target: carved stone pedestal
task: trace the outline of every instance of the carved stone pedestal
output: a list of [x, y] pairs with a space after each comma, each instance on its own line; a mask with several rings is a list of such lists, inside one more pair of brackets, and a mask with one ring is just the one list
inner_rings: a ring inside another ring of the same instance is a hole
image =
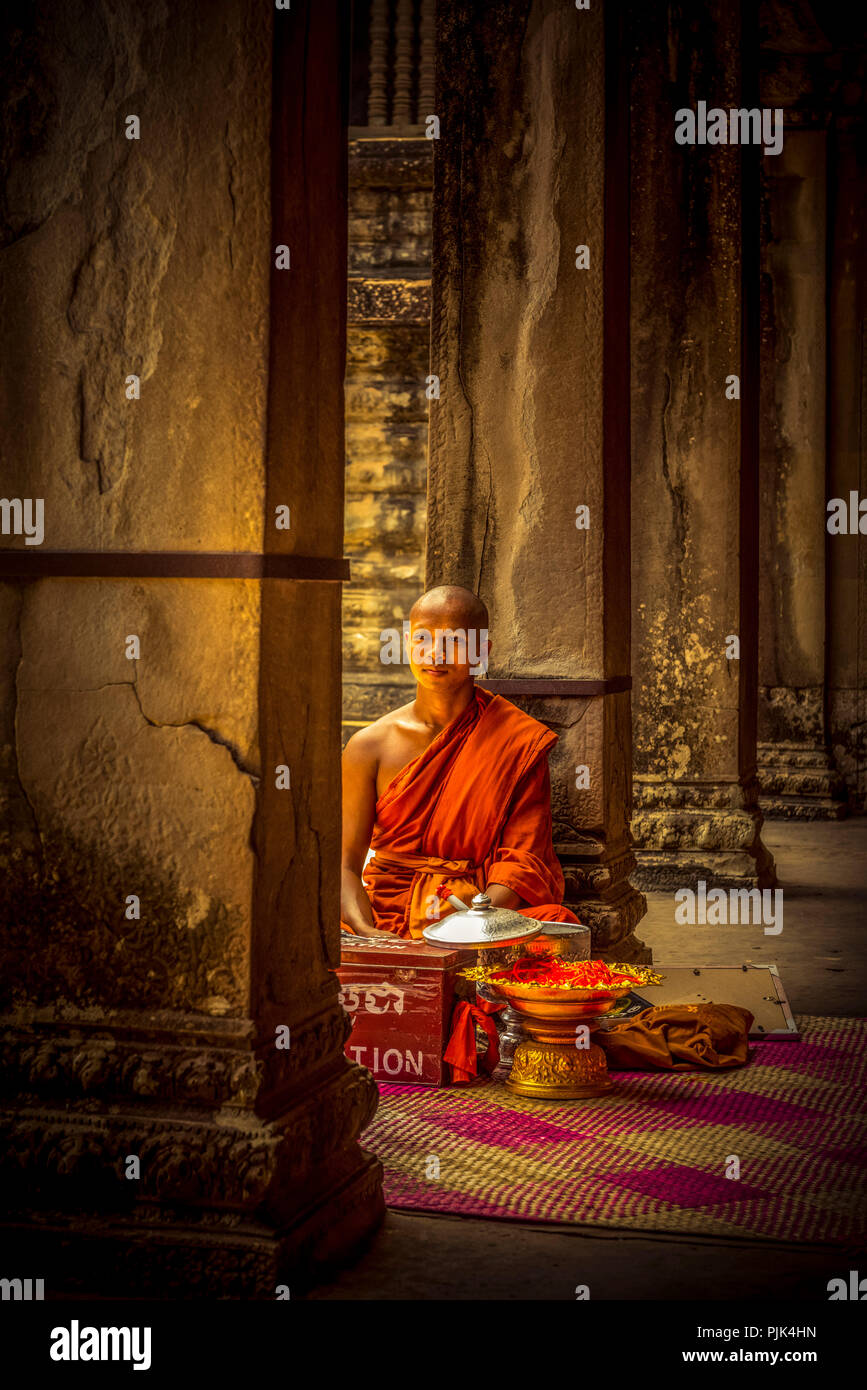
[[845, 818], [848, 813], [845, 784], [827, 750], [820, 746], [797, 743], [759, 743], [758, 748], [758, 771], [761, 807], [765, 817], [770, 819], [837, 820]]
[[757, 803], [757, 787], [754, 780], [744, 785], [738, 782], [693, 783], [669, 781], [647, 774], [634, 777], [636, 807], [633, 820], [638, 866], [633, 876], [642, 890], [653, 891], [694, 887], [699, 879], [721, 887], [772, 887], [777, 883], [773, 859], [761, 839], [762, 814]]
[[283, 1053], [270, 1040], [255, 1049], [250, 1022], [197, 1020], [168, 1014], [133, 1015], [98, 1011], [18, 1011], [4, 1018], [0, 1148], [0, 1218], [7, 1261], [23, 1270], [38, 1269], [50, 1295], [273, 1298], [281, 1281], [296, 1289], [351, 1252], [382, 1218], [381, 1167], [372, 1155], [360, 1153], [354, 1140], [375, 1112], [378, 1092], [368, 1072], [346, 1061], [341, 1050], [350, 1026], [342, 1009], [334, 1006], [294, 1027], [291, 1047]]

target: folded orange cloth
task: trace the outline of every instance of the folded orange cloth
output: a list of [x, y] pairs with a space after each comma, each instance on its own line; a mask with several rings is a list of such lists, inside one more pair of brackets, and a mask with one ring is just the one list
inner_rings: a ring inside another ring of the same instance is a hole
[[709, 1003], [700, 1005], [673, 1005], [649, 1008], [634, 1018], [592, 1034], [592, 1041], [604, 1048], [610, 1068], [624, 1070], [687, 1070], [693, 1068], [727, 1069], [745, 1065], [749, 1056], [748, 1034], [754, 1018], [749, 1011], [734, 1005]]

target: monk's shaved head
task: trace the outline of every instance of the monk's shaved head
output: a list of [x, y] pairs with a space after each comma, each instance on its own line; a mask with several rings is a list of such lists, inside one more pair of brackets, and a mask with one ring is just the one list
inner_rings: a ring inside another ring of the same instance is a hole
[[489, 622], [488, 610], [483, 602], [470, 590], [460, 586], [446, 585], [434, 588], [421, 595], [411, 609], [410, 618], [414, 624], [433, 614], [448, 615], [451, 624], [468, 629], [487, 629]]

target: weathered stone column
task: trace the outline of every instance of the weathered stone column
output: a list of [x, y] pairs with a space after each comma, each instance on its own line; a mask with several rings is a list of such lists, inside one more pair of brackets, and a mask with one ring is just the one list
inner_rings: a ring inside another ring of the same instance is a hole
[[760, 525], [758, 758], [761, 806], [765, 815], [803, 819], [838, 818], [845, 813], [841, 781], [828, 754], [825, 723], [826, 375], [826, 210], [827, 190], [826, 131], [788, 122], [782, 154], [763, 160], [762, 346], [760, 431]]
[[[679, 109], [756, 107], [757, 91], [741, 77], [741, 5], [718, 1], [682, 12], [661, 0], [631, 7], [632, 213], [632, 587], [636, 814], [633, 821], [641, 887], [689, 886], [701, 878], [724, 884], [771, 884], [774, 865], [761, 840], [756, 778], [757, 603], [758, 244], [757, 167], [760, 151], [754, 147], [675, 143], [675, 116]], [[740, 400], [727, 398], [727, 378], [738, 377]]]
[[428, 584], [461, 583], [479, 592], [491, 609], [492, 686], [558, 731], [561, 739], [552, 757], [555, 842], [567, 879], [567, 902], [593, 927], [595, 948], [614, 958], [639, 958], [643, 948], [632, 933], [646, 906], [627, 879], [634, 862], [629, 831], [630, 801], [628, 379], [626, 137], [620, 42], [613, 6], [578, 11], [555, 0], [501, 0], [481, 7], [470, 0], [438, 0], [437, 102], [442, 134], [435, 148], [431, 365], [441, 389], [430, 410]]
[[21, 64], [8, 115], [16, 159], [4, 209], [2, 284], [4, 486], [11, 495], [45, 499], [43, 547], [4, 535], [2, 702], [5, 819], [2, 846], [2, 1209], [5, 1273], [45, 1276], [47, 1297], [70, 1293], [267, 1298], [358, 1243], [382, 1214], [379, 1164], [356, 1143], [376, 1104], [372, 1078], [342, 1055], [348, 1022], [337, 1002], [340, 660], [346, 232], [345, 25], [334, 0], [278, 11], [249, 0], [151, 10], [126, 0], [111, 10], [31, 6], [31, 32], [3, 46]]
[[[844, 82], [843, 93], [848, 102], [837, 118], [833, 131], [832, 198], [834, 235], [830, 263], [830, 441], [827, 497], [849, 501], [852, 493], [861, 501], [867, 497], [867, 256], [864, 230], [867, 225], [867, 160], [863, 114], [867, 74], [862, 70], [857, 79]], [[867, 807], [867, 537], [859, 530], [857, 534], [828, 534], [828, 691], [830, 740], [835, 761], [846, 779], [852, 808], [862, 813]]]

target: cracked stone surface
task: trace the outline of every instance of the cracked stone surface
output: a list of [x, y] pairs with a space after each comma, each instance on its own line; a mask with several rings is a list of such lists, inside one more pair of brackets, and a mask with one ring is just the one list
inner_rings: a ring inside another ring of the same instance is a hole
[[[25, 802], [40, 843], [40, 878], [19, 874], [17, 920], [35, 962], [27, 971], [32, 998], [66, 997], [78, 1002], [112, 1004], [121, 966], [148, 950], [148, 970], [134, 972], [138, 1002], [165, 1008], [190, 1008], [217, 1015], [242, 1012], [248, 986], [243, 944], [249, 929], [255, 861], [250, 841], [255, 806], [256, 754], [253, 739], [256, 663], [243, 657], [254, 649], [257, 615], [253, 583], [224, 584], [207, 605], [207, 623], [188, 593], [191, 585], [47, 581], [34, 586], [21, 603], [14, 729], [14, 768], [24, 802], [17, 803], [20, 818], [26, 819]], [[225, 664], [202, 659], [216, 621], [229, 637]], [[142, 655], [138, 662], [124, 657], [125, 638], [141, 627]], [[131, 893], [140, 899], [140, 919], [127, 919], [125, 906]]]
[[[270, 15], [251, 2], [178, 9], [159, 2], [145, 8], [75, 1], [52, 12], [36, 6], [3, 22], [13, 74], [3, 138], [13, 169], [0, 202], [0, 336], [4, 345], [0, 403], [4, 495], [45, 498], [45, 550], [260, 550], [262, 544], [270, 222]], [[249, 991], [249, 963], [243, 947], [250, 928], [255, 860], [251, 845], [259, 770], [258, 721], [260, 585], [237, 580], [59, 581], [0, 585], [0, 752], [4, 926], [11, 924], [6, 946], [22, 970], [16, 985], [32, 998], [110, 1005], [117, 995], [134, 1005], [239, 1014]], [[125, 918], [126, 897], [140, 896], [140, 920]], [[141, 399], [126, 399], [128, 375], [140, 377]], [[126, 638], [140, 638], [140, 660], [125, 658]], [[126, 116], [140, 120], [140, 140], [126, 139]]]
[[[195, 580], [121, 581], [68, 580], [58, 584], [49, 581], [30, 586], [23, 601], [21, 625], [23, 666], [19, 674], [19, 701], [47, 692], [91, 693], [121, 683], [135, 683], [143, 716], [159, 726], [199, 723], [236, 749], [247, 771], [258, 772], [256, 691], [258, 675], [259, 582], [253, 581]], [[139, 637], [140, 660], [126, 658], [126, 643], [129, 636]]]

